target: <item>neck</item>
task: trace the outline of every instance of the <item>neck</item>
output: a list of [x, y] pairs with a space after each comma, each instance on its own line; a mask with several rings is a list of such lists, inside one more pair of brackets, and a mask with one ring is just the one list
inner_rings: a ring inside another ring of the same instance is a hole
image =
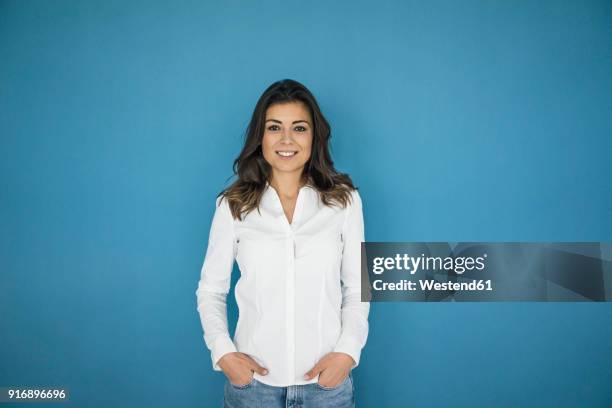
[[272, 174], [271, 179], [269, 182], [272, 187], [277, 191], [280, 196], [291, 199], [296, 197], [300, 188], [306, 183], [303, 182], [301, 174], [296, 172], [297, 173], [288, 173]]

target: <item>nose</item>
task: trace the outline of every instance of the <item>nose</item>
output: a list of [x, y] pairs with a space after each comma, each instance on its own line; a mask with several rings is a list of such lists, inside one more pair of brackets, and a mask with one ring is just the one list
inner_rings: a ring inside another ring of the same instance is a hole
[[281, 141], [286, 142], [291, 142], [292, 140], [291, 135], [291, 131], [286, 129], [282, 132], [282, 136]]

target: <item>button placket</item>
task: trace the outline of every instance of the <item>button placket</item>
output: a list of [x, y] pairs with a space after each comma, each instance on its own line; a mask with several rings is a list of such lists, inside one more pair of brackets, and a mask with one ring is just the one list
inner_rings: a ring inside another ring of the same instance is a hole
[[287, 248], [288, 252], [288, 264], [289, 268], [287, 275], [287, 331], [288, 353], [288, 367], [290, 375], [295, 376], [295, 283], [294, 242], [293, 233], [289, 235]]
[[292, 246], [293, 237], [290, 235], [288, 242], [287, 249], [288, 271], [286, 279], [287, 307], [286, 325], [287, 329], [287, 350], [288, 372], [293, 376], [295, 372], [295, 303], [295, 272], [293, 258], [294, 260], [293, 244]]
[[302, 209], [301, 205], [304, 197], [302, 192], [304, 188], [300, 188], [296, 203], [291, 225], [284, 215], [285, 225], [288, 230], [288, 251], [289, 249], [288, 262], [289, 268], [287, 278], [287, 283], [288, 303], [287, 307], [288, 319], [288, 344], [290, 350], [288, 354], [289, 368], [289, 372], [292, 376], [296, 377], [295, 368], [295, 276], [296, 272], [295, 267], [296, 242], [295, 235], [295, 229]]
[[289, 374], [294, 377], [296, 376], [295, 369], [295, 262], [296, 244], [294, 228], [302, 210], [303, 191], [305, 187], [299, 189], [291, 225], [284, 213], [280, 197], [275, 189], [270, 186], [274, 193], [276, 200], [276, 206], [279, 210], [281, 214], [282, 224], [286, 232], [286, 252], [288, 269], [286, 277], [286, 295], [287, 303], [286, 308], [287, 350], [287, 366]]

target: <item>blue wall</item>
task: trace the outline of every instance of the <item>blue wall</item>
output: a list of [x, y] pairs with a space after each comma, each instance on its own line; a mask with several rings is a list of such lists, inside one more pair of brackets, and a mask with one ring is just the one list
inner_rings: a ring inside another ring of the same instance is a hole
[[[368, 241], [612, 241], [612, 5], [609, 1], [479, 2], [435, 1], [413, 2], [241, 2], [158, 1], [0, 1], [0, 215], [0, 386], [62, 386], [70, 388], [74, 407], [220, 407], [224, 376], [212, 370], [196, 310], [195, 294], [216, 195], [231, 174], [254, 103], [270, 82], [287, 77], [304, 82], [316, 95], [333, 128], [332, 150], [337, 168], [350, 173], [362, 192]], [[524, 407], [610, 406], [612, 402], [612, 304], [574, 303], [485, 303], [455, 304], [373, 303], [370, 336], [355, 376], [358, 406], [367, 407]], [[236, 322], [236, 306], [231, 295], [231, 326]]]

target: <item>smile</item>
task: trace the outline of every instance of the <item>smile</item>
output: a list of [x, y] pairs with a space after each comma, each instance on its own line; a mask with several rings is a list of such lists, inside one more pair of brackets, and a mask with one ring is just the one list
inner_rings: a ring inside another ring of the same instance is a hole
[[297, 154], [297, 151], [276, 151], [277, 154], [283, 157], [291, 157]]

